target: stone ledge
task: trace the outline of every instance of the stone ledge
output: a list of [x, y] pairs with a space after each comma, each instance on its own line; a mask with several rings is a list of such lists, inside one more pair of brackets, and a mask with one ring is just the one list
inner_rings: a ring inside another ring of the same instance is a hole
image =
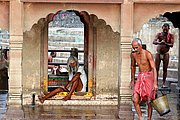
[[[42, 104], [40, 102], [37, 95], [35, 97], [35, 104], [40, 105], [118, 105], [118, 97], [116, 96], [105, 95], [97, 96], [96, 98], [92, 96], [91, 97], [83, 96], [73, 96], [72, 95], [71, 100], [69, 100], [65, 101], [61, 99], [65, 96], [55, 96], [47, 100]], [[29, 95], [24, 95], [23, 100], [23, 105], [31, 105], [32, 103], [32, 97]]]
[[177, 83], [171, 83], [170, 87], [172, 92], [176, 93], [174, 92], [176, 92]]
[[106, 100], [108, 101], [102, 100], [70, 100], [66, 101], [60, 100], [47, 100], [42, 104], [38, 101], [36, 101], [36, 104], [41, 105], [118, 105], [118, 101], [116, 100]]
[[[178, 83], [178, 79], [174, 78], [168, 78], [170, 77], [166, 78], [166, 80], [167, 86], [171, 88], [171, 84], [174, 83]], [[163, 79], [164, 78], [160, 77], [157, 79], [162, 81]]]

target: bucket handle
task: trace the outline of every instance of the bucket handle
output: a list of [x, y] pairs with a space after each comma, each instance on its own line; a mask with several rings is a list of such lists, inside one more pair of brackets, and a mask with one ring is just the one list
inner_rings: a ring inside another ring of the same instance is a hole
[[[154, 90], [152, 90], [150, 96], [150, 102], [154, 101], [151, 99], [152, 97], [152, 93], [153, 95]], [[161, 92], [162, 96], [167, 95], [161, 91], [163, 90], [159, 91]]]

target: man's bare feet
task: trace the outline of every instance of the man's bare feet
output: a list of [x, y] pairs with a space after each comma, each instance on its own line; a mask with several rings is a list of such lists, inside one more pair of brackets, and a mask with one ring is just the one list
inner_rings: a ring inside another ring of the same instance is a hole
[[40, 95], [38, 95], [39, 101], [43, 104], [45, 100], [42, 99], [44, 98]]
[[71, 99], [71, 96], [68, 96], [68, 95], [64, 97], [63, 100], [66, 101]]

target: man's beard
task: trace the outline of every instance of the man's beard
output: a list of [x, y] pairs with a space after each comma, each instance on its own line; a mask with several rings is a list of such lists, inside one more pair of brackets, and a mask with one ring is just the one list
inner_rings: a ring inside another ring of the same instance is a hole
[[77, 67], [71, 67], [71, 71], [73, 74], [74, 75], [77, 71]]
[[168, 34], [168, 30], [164, 29], [166, 30], [163, 30], [163, 34], [166, 35]]

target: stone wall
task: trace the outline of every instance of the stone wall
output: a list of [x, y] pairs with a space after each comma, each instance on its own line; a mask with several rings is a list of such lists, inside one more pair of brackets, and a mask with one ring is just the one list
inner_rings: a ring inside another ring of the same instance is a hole
[[0, 19], [1, 23], [0, 21], [0, 27], [1, 29], [9, 31], [9, 2], [7, 1], [0, 1], [0, 9], [1, 13], [0, 15]]
[[95, 19], [93, 23], [93, 25], [95, 28], [94, 35], [96, 35], [95, 38], [95, 44], [97, 44], [98, 45], [96, 49], [97, 49], [97, 53], [94, 53], [97, 55], [96, 64], [96, 94], [99, 95], [105, 94], [116, 95], [117, 97], [118, 91], [118, 65], [119, 47], [120, 33], [114, 32], [113, 32], [112, 28], [108, 25], [105, 24], [107, 23], [103, 20], [97, 20]]

